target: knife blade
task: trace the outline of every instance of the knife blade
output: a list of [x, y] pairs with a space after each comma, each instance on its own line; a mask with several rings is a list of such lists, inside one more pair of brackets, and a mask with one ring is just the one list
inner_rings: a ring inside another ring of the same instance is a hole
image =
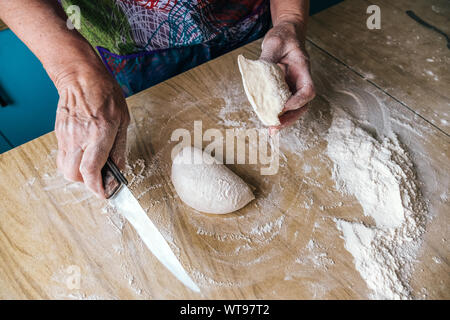
[[[169, 245], [163, 236], [149, 218], [137, 200], [127, 186], [128, 183], [112, 160], [109, 158], [102, 172], [105, 188], [106, 197], [119, 213], [123, 215], [134, 228], [147, 247], [160, 262], [180, 281], [187, 287], [196, 293], [201, 291], [187, 273], [171, 249]], [[115, 183], [112, 182], [111, 177], [115, 179]]]

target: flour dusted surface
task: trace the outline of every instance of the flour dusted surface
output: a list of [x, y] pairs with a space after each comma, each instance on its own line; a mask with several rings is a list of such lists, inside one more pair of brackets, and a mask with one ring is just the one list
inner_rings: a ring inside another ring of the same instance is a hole
[[355, 266], [372, 291], [372, 297], [378, 299], [410, 299], [409, 277], [411, 273], [413, 261], [423, 233], [426, 213], [426, 208], [419, 189], [411, 160], [394, 135], [390, 138], [384, 137], [379, 141], [354, 123], [343, 111], [336, 110], [326, 139], [328, 143], [327, 154], [334, 163], [332, 173], [338, 190], [356, 197], [363, 209], [364, 215], [373, 218], [373, 223], [367, 224], [336, 219], [336, 225], [343, 235], [346, 249], [353, 255]]

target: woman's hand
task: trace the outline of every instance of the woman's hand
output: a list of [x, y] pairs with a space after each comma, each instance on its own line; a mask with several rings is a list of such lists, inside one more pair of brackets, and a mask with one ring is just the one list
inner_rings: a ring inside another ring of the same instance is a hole
[[58, 74], [55, 83], [60, 96], [56, 117], [55, 130], [58, 143], [58, 151], [57, 162], [58, 168], [68, 180], [82, 182], [100, 198], [105, 198], [101, 175], [101, 171], [109, 155], [122, 170], [125, 164], [125, 157], [127, 129], [130, 119], [125, 99], [119, 86], [103, 67], [99, 68], [83, 67], [78, 65], [70, 70], [66, 70]]
[[58, 105], [55, 128], [59, 149], [57, 161], [58, 167], [67, 179], [83, 182], [100, 197], [105, 198], [101, 176], [101, 170], [109, 155], [119, 167], [123, 168], [125, 160], [126, 134], [129, 116], [125, 100], [119, 86], [108, 72], [93, 49], [77, 30], [67, 28], [67, 17], [58, 1], [26, 0], [17, 0], [13, 1], [0, 1], [0, 16], [40, 60], [58, 90], [60, 97]]
[[263, 41], [260, 59], [279, 64], [286, 76], [286, 81], [294, 95], [286, 102], [282, 115], [279, 116], [281, 125], [268, 128], [271, 133], [290, 125], [297, 121], [307, 109], [306, 104], [315, 97], [315, 91], [310, 72], [309, 58], [304, 45], [305, 34], [302, 30], [302, 25], [291, 21], [279, 21], [266, 35]]

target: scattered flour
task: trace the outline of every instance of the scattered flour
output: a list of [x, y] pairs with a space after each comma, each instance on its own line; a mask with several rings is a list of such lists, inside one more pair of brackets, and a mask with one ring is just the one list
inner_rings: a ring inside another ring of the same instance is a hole
[[274, 228], [277, 228], [278, 230], [282, 227], [285, 217], [286, 216], [281, 216], [277, 218], [276, 221], [266, 223], [265, 225], [261, 226], [256, 226], [251, 230], [250, 234], [259, 235], [261, 235], [265, 233], [273, 232]]
[[364, 215], [372, 218], [374, 223], [370, 225], [336, 219], [337, 228], [342, 232], [346, 249], [353, 255], [356, 268], [369, 287], [373, 292], [370, 298], [379, 299], [411, 299], [409, 279], [417, 250], [421, 242], [427, 211], [416, 178], [412, 162], [395, 137], [382, 138], [380, 142], [358, 126], [342, 111], [336, 110], [333, 116], [333, 121], [326, 138], [328, 143], [327, 154], [334, 164], [332, 175], [338, 190], [355, 196], [363, 208]]
[[433, 256], [432, 259], [436, 264], [441, 264], [442, 262], [442, 261], [439, 257]]
[[335, 264], [334, 260], [330, 258], [324, 248], [320, 245], [314, 240], [310, 239], [305, 248], [304, 252], [302, 252], [300, 256], [295, 260], [296, 263], [304, 265], [307, 264], [314, 266], [316, 268], [322, 268], [327, 269], [331, 266]]

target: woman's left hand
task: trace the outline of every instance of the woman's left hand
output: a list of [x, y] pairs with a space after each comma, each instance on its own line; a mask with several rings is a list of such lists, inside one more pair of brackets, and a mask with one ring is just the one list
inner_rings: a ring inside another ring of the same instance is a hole
[[263, 41], [260, 59], [270, 62], [278, 64], [285, 73], [286, 81], [293, 95], [286, 103], [283, 111], [279, 118], [281, 123], [279, 126], [273, 126], [269, 128], [271, 133], [290, 125], [297, 121], [307, 110], [306, 104], [315, 97], [315, 88], [311, 77], [310, 70], [309, 58], [304, 45], [305, 36], [301, 30], [301, 26], [292, 22], [280, 22], [268, 31]]

